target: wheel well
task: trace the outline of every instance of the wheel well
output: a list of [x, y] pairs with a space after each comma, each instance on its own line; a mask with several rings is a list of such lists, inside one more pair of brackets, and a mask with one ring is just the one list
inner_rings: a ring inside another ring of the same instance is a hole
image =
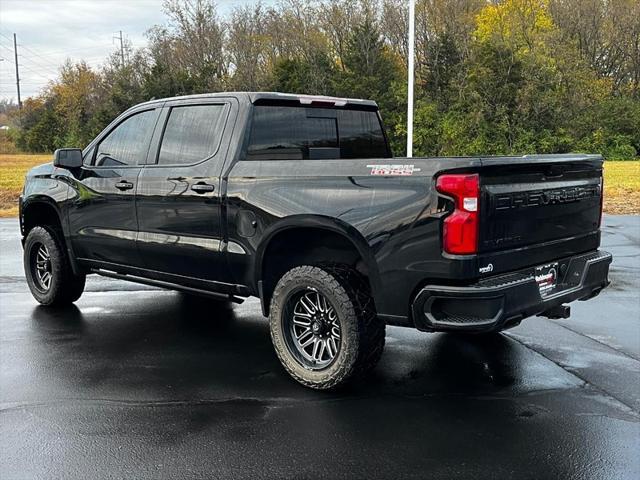
[[42, 202], [34, 203], [26, 207], [23, 213], [23, 222], [24, 236], [25, 238], [34, 227], [39, 226], [49, 227], [58, 233], [62, 235], [62, 225], [58, 214], [55, 208], [49, 204]]
[[368, 268], [356, 246], [347, 238], [341, 234], [334, 231], [318, 228], [295, 228], [285, 230], [277, 234], [270, 240], [262, 258], [262, 268], [261, 272], [263, 311], [268, 312], [272, 294], [279, 279], [288, 271], [296, 266], [308, 264], [317, 265], [323, 263], [337, 263], [351, 266], [364, 275], [368, 279]]

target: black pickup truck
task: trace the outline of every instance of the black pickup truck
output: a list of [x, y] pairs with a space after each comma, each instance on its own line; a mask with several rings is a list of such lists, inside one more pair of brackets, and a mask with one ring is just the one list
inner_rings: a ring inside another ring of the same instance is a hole
[[542, 155], [518, 157], [393, 158], [376, 104], [372, 101], [273, 93], [221, 93], [156, 100], [132, 107], [116, 119], [84, 149], [56, 150], [53, 162], [30, 170], [19, 205], [26, 277], [33, 296], [43, 305], [60, 305], [77, 300], [83, 292], [86, 275], [92, 273], [235, 302], [250, 296], [259, 297], [277, 355], [289, 374], [302, 384], [319, 389], [334, 388], [371, 369], [382, 355], [386, 324], [413, 327], [423, 331], [491, 333], [515, 326], [533, 314], [565, 319], [569, 314], [568, 302], [592, 298], [607, 286], [611, 255], [599, 250], [602, 203], [602, 157], [591, 155]]

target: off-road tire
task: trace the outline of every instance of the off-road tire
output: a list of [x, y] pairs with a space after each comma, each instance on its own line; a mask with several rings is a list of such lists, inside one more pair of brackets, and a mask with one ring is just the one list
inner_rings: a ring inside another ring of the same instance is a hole
[[[355, 270], [347, 266], [322, 264], [315, 266], [307, 265], [296, 267], [287, 272], [278, 282], [273, 293], [269, 317], [271, 338], [279, 360], [290, 375], [301, 384], [314, 389], [323, 390], [337, 389], [355, 377], [363, 376], [375, 367], [382, 354], [385, 341], [385, 323], [377, 317], [369, 287], [365, 278]], [[340, 323], [341, 333], [340, 348], [333, 362], [326, 368], [319, 370], [306, 369], [291, 352], [283, 335], [289, 335], [283, 325], [283, 316], [288, 302], [296, 292], [309, 287], [315, 289], [326, 297], [335, 309]]]
[[[86, 275], [74, 275], [63, 242], [55, 230], [44, 227], [35, 227], [29, 232], [24, 245], [24, 269], [28, 285], [34, 298], [43, 305], [52, 306], [61, 306], [70, 304], [79, 299], [84, 290]], [[34, 276], [33, 249], [40, 245], [44, 245], [48, 251], [50, 258], [51, 279], [49, 288], [45, 290]]]

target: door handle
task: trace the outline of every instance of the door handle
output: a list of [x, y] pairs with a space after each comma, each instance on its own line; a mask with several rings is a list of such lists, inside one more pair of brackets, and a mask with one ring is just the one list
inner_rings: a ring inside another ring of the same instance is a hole
[[201, 182], [195, 184], [191, 186], [191, 190], [199, 194], [201, 194], [214, 191], [214, 185]]
[[133, 188], [134, 184], [124, 180], [121, 181], [115, 184], [115, 187], [120, 190], [124, 191], [125, 190], [129, 190]]

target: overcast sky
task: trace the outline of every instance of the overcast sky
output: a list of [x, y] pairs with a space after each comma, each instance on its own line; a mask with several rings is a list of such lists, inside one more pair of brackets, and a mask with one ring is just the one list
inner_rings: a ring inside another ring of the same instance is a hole
[[[0, 89], [0, 99], [16, 98], [15, 69], [13, 47], [13, 33], [17, 34], [22, 99], [35, 94], [55, 76], [59, 66], [68, 58], [75, 60], [85, 59], [90, 66], [99, 66], [120, 44], [114, 38], [121, 29], [124, 36], [130, 40], [135, 49], [147, 44], [143, 33], [154, 24], [166, 23], [166, 18], [161, 10], [162, 0], [0, 0]], [[258, 0], [215, 0], [219, 13], [223, 17], [228, 15], [235, 5], [255, 4]]]

